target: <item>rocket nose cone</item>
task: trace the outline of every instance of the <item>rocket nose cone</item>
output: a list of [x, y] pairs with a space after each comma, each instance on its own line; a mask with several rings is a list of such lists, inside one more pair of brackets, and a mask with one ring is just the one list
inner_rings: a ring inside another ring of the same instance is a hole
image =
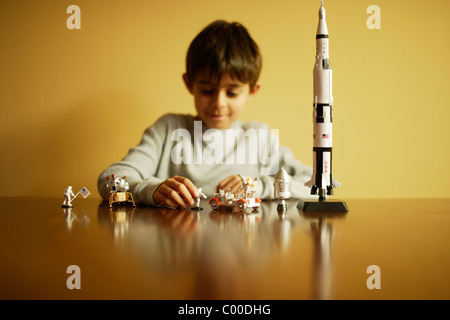
[[319, 10], [319, 19], [317, 31], [317, 34], [327, 35], [328, 33], [325, 17], [325, 10], [323, 6], [321, 6]]
[[319, 10], [319, 19], [325, 19], [325, 10], [323, 6], [321, 6]]

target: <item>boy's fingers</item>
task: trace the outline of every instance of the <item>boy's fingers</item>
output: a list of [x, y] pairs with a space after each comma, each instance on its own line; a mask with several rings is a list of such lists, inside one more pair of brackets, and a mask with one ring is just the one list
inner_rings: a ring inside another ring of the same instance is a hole
[[173, 179], [179, 182], [185, 186], [191, 195], [191, 196], [195, 197], [198, 196], [198, 192], [199, 193], [197, 188], [192, 182], [192, 181], [187, 178], [180, 176], [174, 176]]
[[239, 175], [233, 175], [224, 179], [220, 182], [219, 182], [218, 186], [219, 188], [223, 188], [227, 186], [230, 182], [235, 181], [235, 180], [242, 181], [242, 180]]
[[164, 181], [157, 190], [154, 195], [154, 199], [156, 203], [161, 204], [165, 204], [176, 208], [181, 207], [187, 207], [187, 204], [192, 205], [195, 203], [193, 197], [197, 196], [198, 191], [194, 184], [188, 179], [180, 176], [175, 176]]
[[186, 207], [186, 204], [178, 192], [173, 189], [169, 186], [163, 183], [154, 194], [154, 199], [156, 203], [161, 204], [168, 205], [176, 208], [181, 207]]
[[185, 200], [185, 202], [191, 205], [193, 205], [194, 201], [194, 197], [196, 197], [198, 193], [197, 189], [189, 179], [183, 177], [175, 176], [174, 178], [170, 179], [169, 184], [175, 191], [179, 193], [181, 197]]
[[243, 185], [243, 183], [241, 179], [239, 178], [240, 179], [233, 180], [231, 183], [231, 187], [232, 191], [234, 189], [237, 191], [238, 188]]
[[230, 188], [232, 193], [236, 193], [238, 191], [239, 187], [243, 185], [243, 182], [240, 176], [238, 175], [233, 175], [223, 180], [218, 184], [217, 189], [228, 190], [226, 189]]
[[231, 192], [236, 195], [238, 195], [239, 191], [239, 189], [242, 185], [243, 184], [240, 184], [236, 185], [231, 188]]

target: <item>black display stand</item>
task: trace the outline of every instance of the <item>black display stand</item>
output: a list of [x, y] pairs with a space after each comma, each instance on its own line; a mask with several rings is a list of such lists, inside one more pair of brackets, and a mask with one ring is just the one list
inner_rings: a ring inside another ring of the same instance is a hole
[[348, 212], [349, 210], [347, 206], [346, 202], [337, 200], [317, 201], [319, 200], [299, 200], [297, 207], [300, 210], [306, 212]]

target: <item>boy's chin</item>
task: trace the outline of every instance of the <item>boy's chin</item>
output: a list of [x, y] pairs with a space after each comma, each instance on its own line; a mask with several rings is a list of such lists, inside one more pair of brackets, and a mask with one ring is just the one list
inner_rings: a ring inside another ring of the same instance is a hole
[[212, 119], [202, 119], [202, 122], [205, 124], [210, 128], [222, 130], [229, 129], [231, 126], [231, 120], [227, 118], [227, 119], [216, 120]]
[[231, 124], [227, 121], [225, 122], [219, 122], [221, 123], [216, 122], [210, 123], [212, 122], [206, 124], [210, 128], [221, 130], [225, 130], [230, 128], [231, 126]]

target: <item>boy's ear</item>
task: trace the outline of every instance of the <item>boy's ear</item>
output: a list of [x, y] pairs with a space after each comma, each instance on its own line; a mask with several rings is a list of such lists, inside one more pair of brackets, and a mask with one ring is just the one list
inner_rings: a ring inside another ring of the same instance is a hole
[[250, 90], [249, 94], [249, 98], [253, 98], [260, 89], [261, 85], [260, 83], [256, 83]]
[[191, 83], [186, 73], [183, 73], [182, 77], [186, 87], [191, 94], [193, 94], [193, 88]]

